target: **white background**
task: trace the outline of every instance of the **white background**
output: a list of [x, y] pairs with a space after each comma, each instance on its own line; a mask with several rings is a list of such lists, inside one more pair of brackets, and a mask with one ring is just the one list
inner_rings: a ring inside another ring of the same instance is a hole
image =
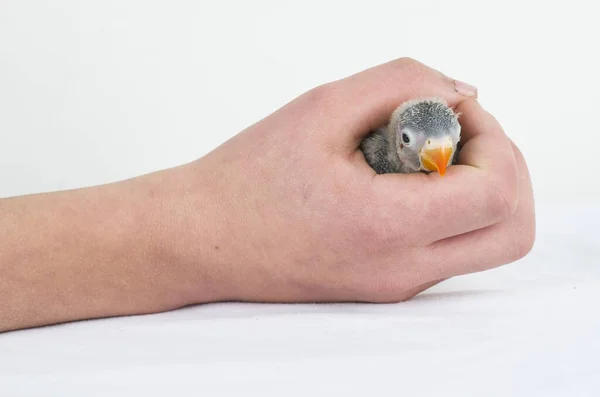
[[449, 280], [410, 302], [398, 305], [218, 305], [191, 308], [159, 315], [99, 320], [0, 335], [0, 396], [41, 395], [164, 395], [175, 391], [180, 395], [363, 395], [600, 396], [600, 323], [597, 306], [600, 296], [600, 245], [598, 241], [600, 186], [600, 76], [598, 12], [592, 1], [382, 1], [348, 2], [302, 1], [51, 1], [0, 0], [0, 197], [105, 183], [180, 164], [195, 159], [311, 87], [402, 56], [411, 56], [450, 75], [478, 86], [482, 103], [498, 118], [525, 155], [531, 170], [538, 209], [538, 241], [526, 259], [493, 271]]

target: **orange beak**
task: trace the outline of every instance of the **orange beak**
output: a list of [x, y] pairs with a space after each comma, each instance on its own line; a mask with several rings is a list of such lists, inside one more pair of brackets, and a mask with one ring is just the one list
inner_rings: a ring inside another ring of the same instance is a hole
[[429, 171], [435, 171], [439, 172], [440, 176], [444, 176], [445, 172], [453, 154], [453, 149], [451, 141], [443, 140], [441, 143], [440, 141], [428, 140], [428, 141], [420, 152], [420, 156], [421, 162], [424, 168]]

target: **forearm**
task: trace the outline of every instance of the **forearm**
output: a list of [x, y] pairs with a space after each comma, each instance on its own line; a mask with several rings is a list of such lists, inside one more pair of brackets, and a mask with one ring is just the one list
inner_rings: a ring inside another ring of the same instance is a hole
[[81, 319], [163, 311], [201, 300], [210, 300], [210, 294], [202, 295], [204, 274], [201, 267], [192, 269], [173, 260], [168, 242], [170, 228], [168, 218], [164, 213], [170, 204], [162, 192], [160, 180], [168, 176], [159, 173], [139, 178], [97, 187], [12, 198], [0, 200], [0, 331], [50, 324]]

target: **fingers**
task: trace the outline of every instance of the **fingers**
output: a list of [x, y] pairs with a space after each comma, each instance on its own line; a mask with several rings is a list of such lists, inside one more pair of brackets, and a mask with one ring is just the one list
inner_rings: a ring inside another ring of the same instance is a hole
[[431, 272], [430, 277], [435, 279], [448, 277], [485, 270], [512, 262], [525, 256], [532, 248], [535, 238], [535, 216], [534, 201], [530, 178], [526, 163], [519, 149], [511, 142], [519, 172], [519, 199], [516, 211], [512, 217], [501, 223], [482, 229], [436, 242], [426, 249], [425, 265]]
[[[451, 107], [455, 106], [468, 97], [457, 92], [456, 87], [453, 80], [437, 71], [409, 58], [401, 58], [366, 70], [359, 73], [323, 86], [308, 93], [307, 98], [316, 102], [316, 106], [328, 109], [319, 116], [331, 119], [336, 123], [322, 122], [333, 127], [332, 134], [340, 142], [347, 143], [350, 136], [352, 143], [352, 149], [356, 149], [361, 140], [369, 131], [388, 123], [391, 113], [403, 102], [410, 99], [429, 97], [440, 97], [446, 100]], [[476, 91], [468, 93], [476, 97]]]
[[474, 100], [467, 100], [458, 106], [457, 110], [463, 114], [460, 118], [464, 145], [460, 157], [461, 165], [450, 167], [443, 178], [436, 173], [427, 175], [421, 174], [393, 174], [377, 175], [374, 179], [375, 194], [388, 215], [397, 222], [398, 237], [410, 244], [422, 246], [453, 236], [487, 227], [507, 219], [514, 213], [518, 200], [518, 176], [515, 158], [510, 142], [495, 119]]
[[507, 166], [512, 166], [510, 171], [515, 172], [515, 166], [513, 150], [509, 140], [497, 120], [488, 112], [475, 100], [467, 100], [458, 105], [456, 109], [460, 114], [459, 120], [461, 127], [461, 141], [462, 148], [459, 157], [459, 164], [466, 165], [489, 171], [495, 171], [502, 170]]

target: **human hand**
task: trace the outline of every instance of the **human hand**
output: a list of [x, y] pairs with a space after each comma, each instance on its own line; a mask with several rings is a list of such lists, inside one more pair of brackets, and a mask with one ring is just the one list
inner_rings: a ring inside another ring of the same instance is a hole
[[[0, 332], [73, 320], [164, 311], [191, 304], [227, 300], [282, 302], [323, 301], [393, 302], [407, 299], [441, 280], [457, 275], [487, 269], [519, 259], [531, 249], [535, 233], [533, 197], [525, 160], [494, 119], [477, 102], [458, 93], [451, 79], [413, 60], [401, 59], [311, 90], [200, 159], [186, 165], [111, 184], [0, 200], [0, 296]], [[375, 174], [358, 148], [366, 133], [384, 123], [398, 104], [410, 98], [441, 96], [461, 113], [463, 147], [457, 165], [450, 167], [443, 179], [437, 174]]]
[[[525, 160], [494, 118], [475, 101], [457, 92], [453, 80], [411, 59], [400, 59], [313, 89], [236, 136], [201, 159], [181, 167], [154, 174], [158, 203], [155, 214], [160, 226], [155, 231], [156, 259], [187, 273], [187, 303], [229, 300], [280, 302], [313, 301], [352, 301], [391, 302], [407, 299], [443, 279], [506, 264], [527, 255], [535, 238], [533, 194]], [[385, 123], [391, 112], [404, 100], [440, 95], [461, 114], [462, 146], [458, 165], [451, 167], [443, 179], [437, 174], [377, 174], [367, 165], [358, 146], [369, 131]]]

